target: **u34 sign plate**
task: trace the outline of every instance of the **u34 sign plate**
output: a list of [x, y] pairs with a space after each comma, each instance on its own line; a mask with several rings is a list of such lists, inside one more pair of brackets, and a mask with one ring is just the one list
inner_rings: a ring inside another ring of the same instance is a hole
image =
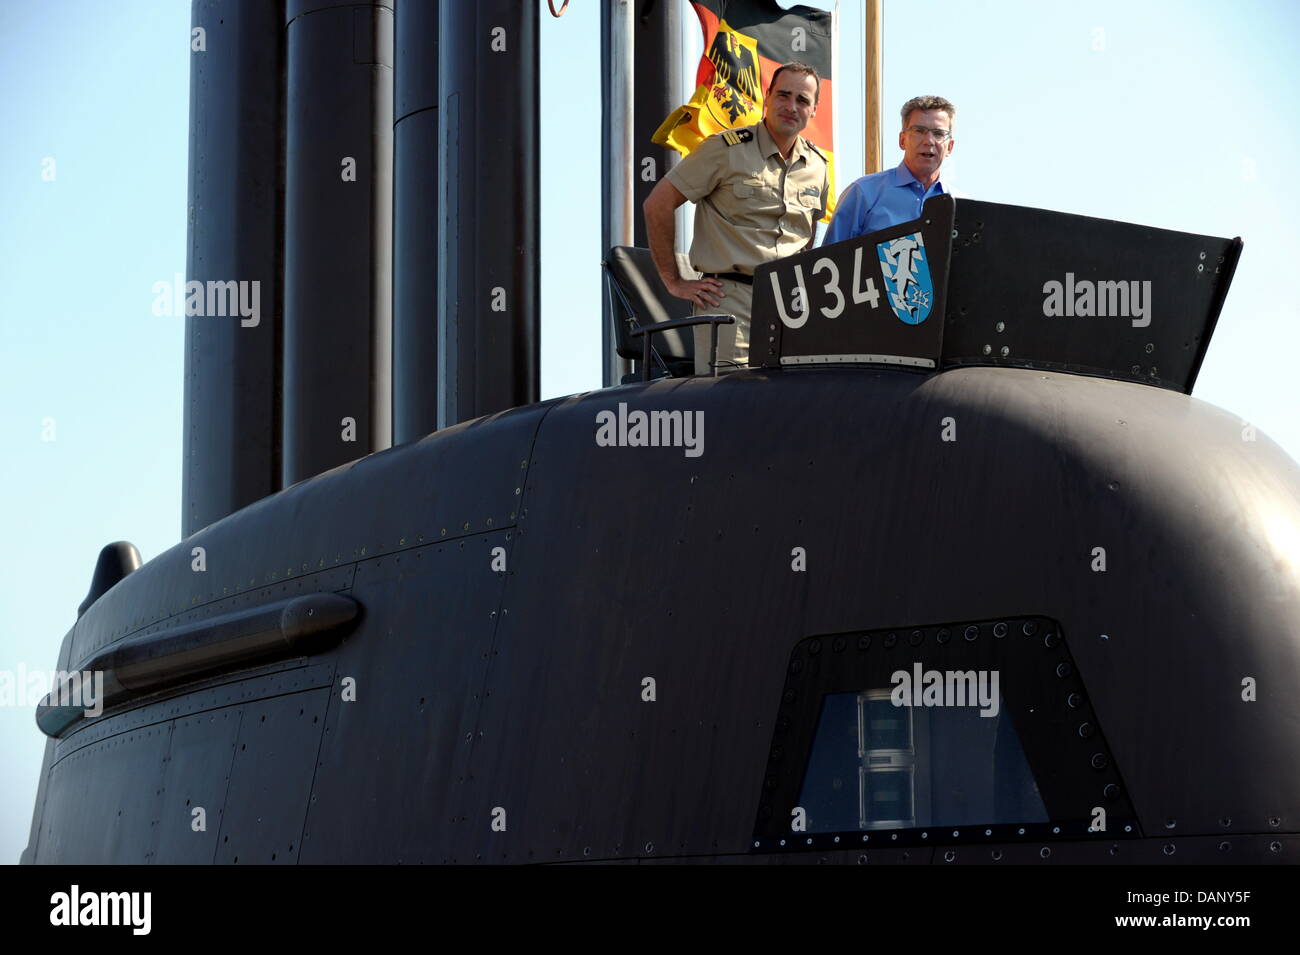
[[751, 338], [751, 365], [774, 366], [845, 363], [899, 365], [921, 369], [937, 369], [941, 353], [946, 290], [956, 201], [943, 194], [927, 200], [920, 219], [765, 264], [755, 270]]

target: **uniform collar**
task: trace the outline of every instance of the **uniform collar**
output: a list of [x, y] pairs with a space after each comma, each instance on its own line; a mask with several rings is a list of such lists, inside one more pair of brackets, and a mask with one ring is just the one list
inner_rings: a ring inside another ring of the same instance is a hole
[[[901, 161], [896, 168], [894, 178], [894, 185], [899, 186], [907, 186], [914, 183], [920, 186], [919, 182], [906, 165], [905, 161]], [[940, 193], [946, 193], [942, 178], [936, 180], [935, 185]]]
[[[760, 122], [757, 126], [757, 141], [762, 157], [766, 159], [774, 155], [780, 157], [780, 150], [768, 130], [765, 122]], [[797, 136], [789, 161], [793, 163], [798, 157], [803, 157], [806, 163], [810, 161], [808, 156], [809, 148], [807, 143], [802, 136]]]

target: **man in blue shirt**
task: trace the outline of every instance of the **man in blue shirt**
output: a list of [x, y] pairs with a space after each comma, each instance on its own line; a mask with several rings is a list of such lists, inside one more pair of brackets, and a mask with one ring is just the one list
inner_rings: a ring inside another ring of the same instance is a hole
[[952, 129], [956, 108], [946, 99], [935, 95], [910, 98], [901, 109], [903, 127], [899, 134], [899, 147], [904, 150], [904, 160], [895, 168], [859, 178], [840, 197], [836, 211], [821, 245], [826, 245], [878, 230], [919, 217], [925, 200], [931, 196], [950, 192], [939, 179], [941, 163], [954, 149]]

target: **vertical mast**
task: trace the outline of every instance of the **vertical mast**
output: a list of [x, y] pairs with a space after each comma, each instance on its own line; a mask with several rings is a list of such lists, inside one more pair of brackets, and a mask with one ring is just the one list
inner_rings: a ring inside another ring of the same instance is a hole
[[[656, 184], [678, 159], [675, 152], [650, 142], [655, 131], [681, 103], [678, 85], [682, 70], [680, 0], [614, 0], [601, 6], [602, 60], [602, 201], [601, 250], [602, 258], [615, 245], [649, 247], [640, 207]], [[630, 362], [619, 357], [615, 350], [607, 296], [602, 309], [602, 384], [617, 384], [630, 369]]]
[[514, 0], [438, 3], [438, 120], [439, 142], [437, 260], [438, 264], [437, 423], [440, 428], [539, 400], [538, 318], [539, 314], [539, 4]]
[[[192, 26], [205, 31], [205, 50], [190, 54], [190, 74], [187, 278], [203, 288], [257, 290], [258, 315], [246, 318], [235, 308], [185, 319], [185, 359], [181, 537], [187, 536], [280, 488], [280, 365], [283, 184], [284, 56], [284, 2], [246, 3], [239, 0], [193, 0]], [[174, 295], [183, 302], [186, 289], [177, 288]]]
[[438, 193], [441, 174], [438, 150], [438, 0], [399, 3], [395, 9], [394, 120], [393, 341], [392, 395], [394, 444], [410, 442], [437, 430], [438, 359], [437, 292], [439, 270], [438, 241]]
[[391, 286], [393, 83], [393, 0], [376, 0], [343, 7], [329, 0], [289, 0], [285, 14], [287, 62], [285, 149], [283, 436], [282, 482], [287, 486], [391, 445]]
[[[612, 246], [630, 246], [634, 244], [634, 213], [633, 209], [634, 175], [633, 137], [634, 98], [634, 23], [633, 0], [611, 0], [602, 10], [602, 64], [603, 86], [602, 107], [605, 138], [603, 152], [603, 205], [602, 258]], [[604, 386], [617, 385], [630, 368], [630, 362], [617, 356], [607, 300], [602, 313], [602, 382]]]
[[883, 81], [882, 30], [882, 0], [866, 0], [864, 15], [864, 78], [865, 82], [864, 99], [865, 114], [864, 127], [864, 159], [865, 173], [870, 174], [881, 171], [883, 167], [883, 153], [881, 111], [881, 97]]

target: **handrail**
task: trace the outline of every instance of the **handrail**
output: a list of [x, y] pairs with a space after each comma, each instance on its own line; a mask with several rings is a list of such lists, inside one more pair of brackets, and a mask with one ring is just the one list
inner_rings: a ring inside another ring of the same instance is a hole
[[642, 382], [649, 382], [649, 362], [651, 347], [651, 335], [676, 328], [690, 327], [705, 324], [711, 324], [711, 344], [709, 365], [712, 371], [712, 376], [716, 378], [718, 373], [717, 358], [717, 346], [718, 324], [735, 324], [735, 316], [729, 315], [698, 315], [640, 326], [630, 332], [629, 337], [643, 336]]

